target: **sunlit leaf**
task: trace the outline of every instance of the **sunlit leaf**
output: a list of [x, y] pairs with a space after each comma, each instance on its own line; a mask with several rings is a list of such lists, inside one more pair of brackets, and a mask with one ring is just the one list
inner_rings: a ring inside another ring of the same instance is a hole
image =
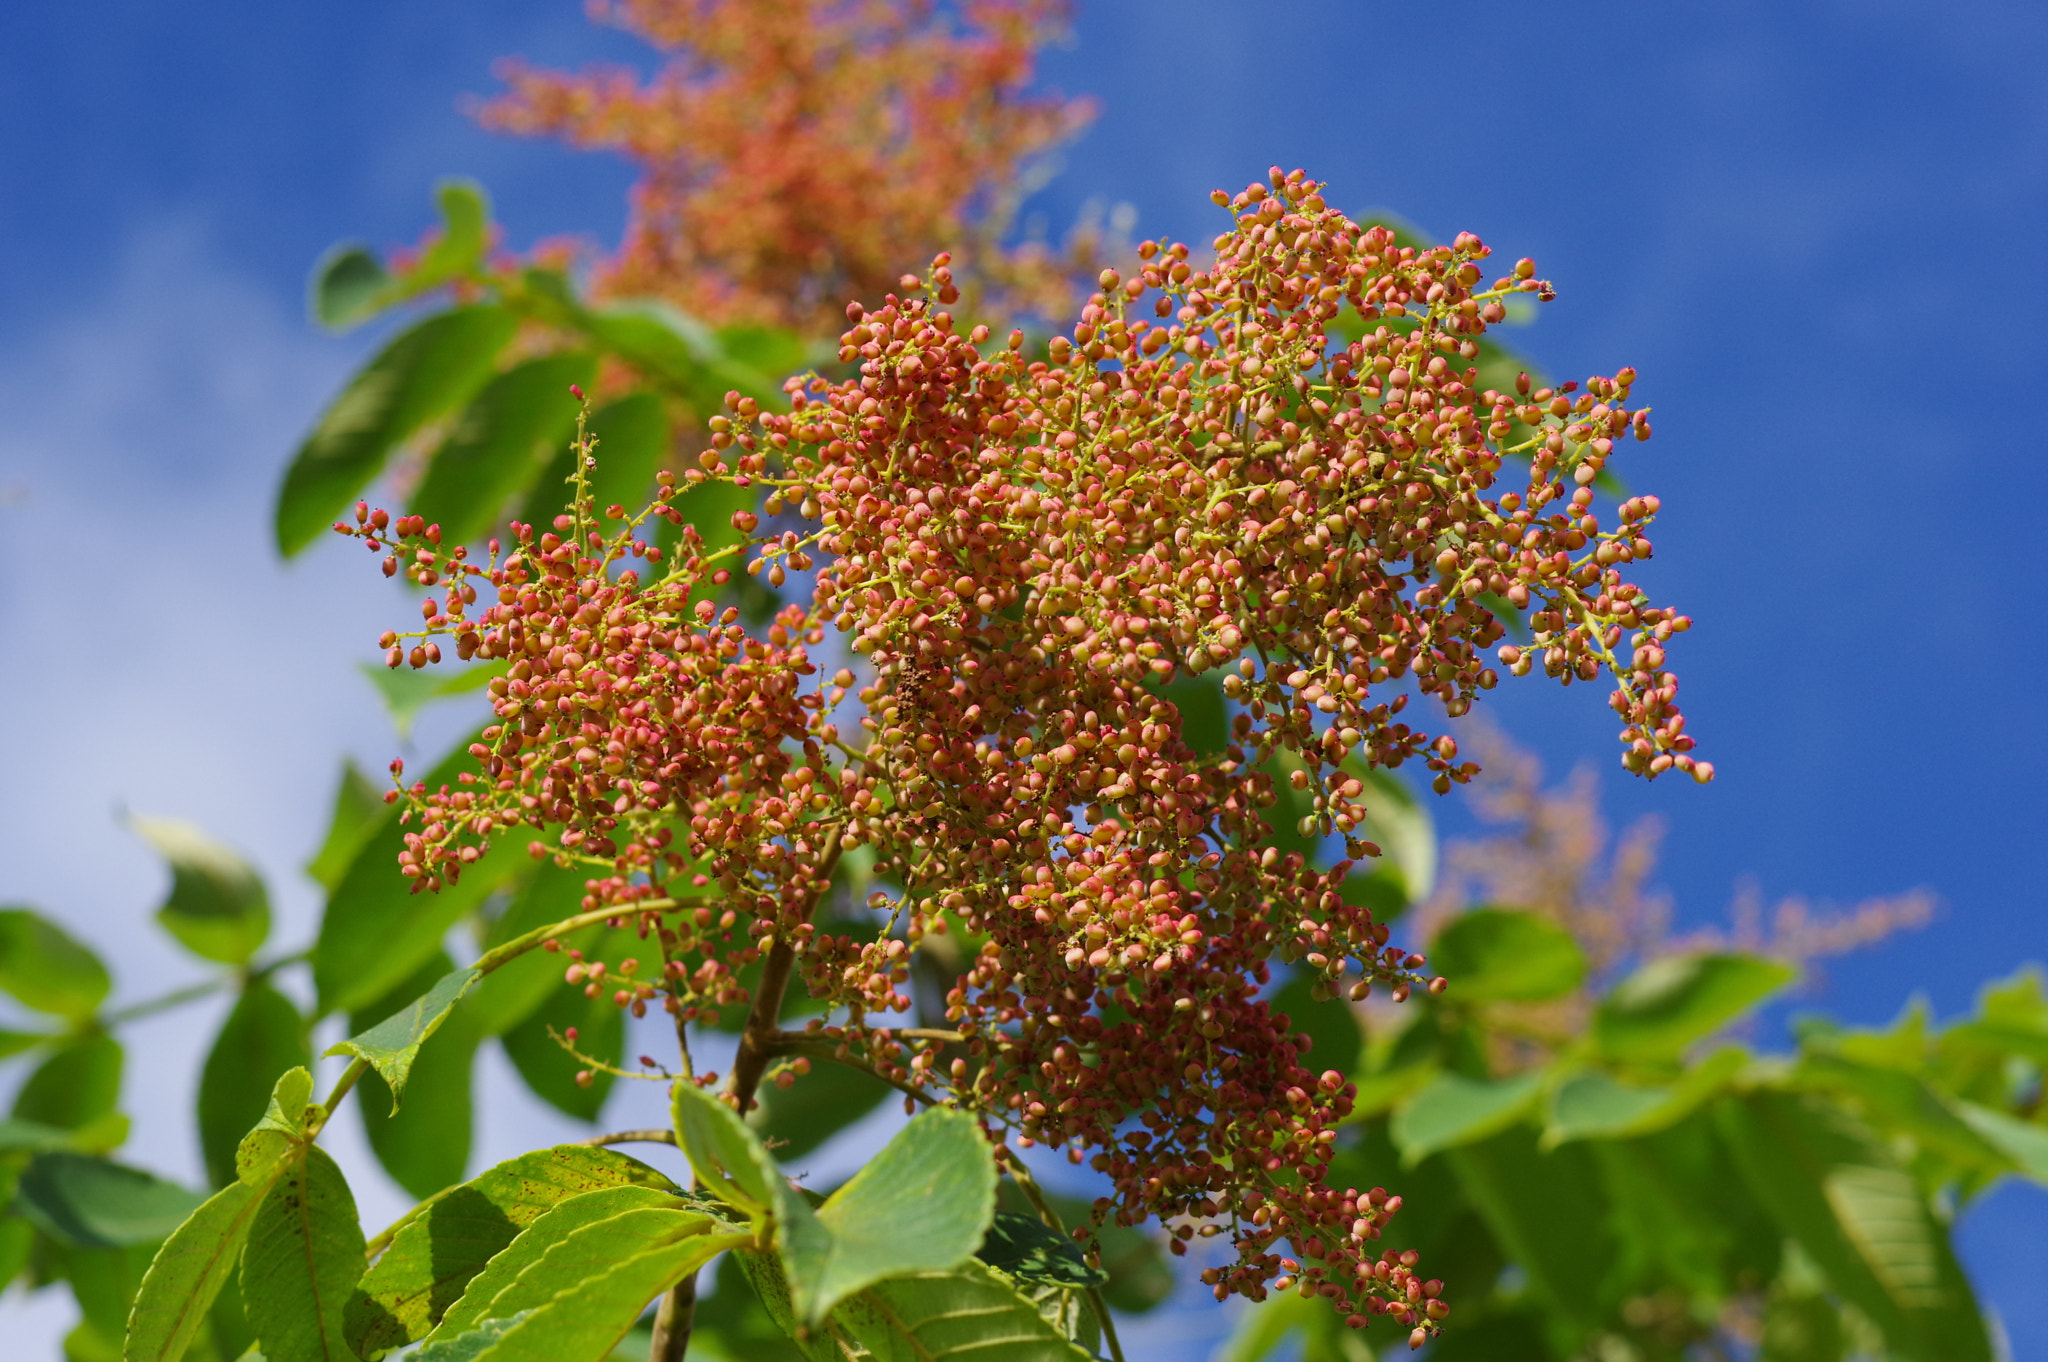
[[1575, 990], [1585, 978], [1588, 963], [1572, 934], [1546, 917], [1531, 911], [1502, 908], [1477, 908], [1456, 915], [1438, 934], [1429, 953], [1431, 968], [1448, 979], [1452, 997], [1461, 1002], [1537, 1001], [1560, 997]]
[[180, 1224], [158, 1252], [141, 1283], [128, 1324], [123, 1362], [176, 1362], [209, 1322], [209, 1313], [238, 1266], [241, 1250], [263, 1198], [261, 1190], [232, 1181]]
[[295, 1155], [300, 1145], [306, 1140], [311, 1103], [312, 1077], [307, 1067], [290, 1069], [276, 1080], [263, 1114], [238, 1146], [235, 1158], [237, 1180], [252, 1186], [267, 1186], [282, 1161]]
[[745, 1233], [724, 1229], [711, 1217], [679, 1211], [647, 1210], [630, 1212], [591, 1230], [586, 1246], [573, 1240], [558, 1244], [546, 1261], [532, 1269], [533, 1284], [514, 1283], [508, 1323], [501, 1328], [482, 1326], [496, 1335], [479, 1345], [461, 1335], [436, 1335], [419, 1356], [449, 1362], [599, 1362], [633, 1326], [648, 1302], [728, 1248], [746, 1241]]
[[394, 1107], [401, 1102], [409, 1074], [423, 1044], [444, 1024], [464, 995], [484, 976], [474, 968], [461, 968], [443, 975], [429, 990], [377, 1024], [329, 1048], [327, 1055], [349, 1054], [366, 1060], [390, 1087]]
[[1676, 1124], [1718, 1093], [1749, 1061], [1742, 1050], [1728, 1046], [1688, 1069], [1675, 1084], [1649, 1087], [1625, 1084], [1603, 1073], [1590, 1071], [1571, 1075], [1551, 1092], [1545, 1140], [1548, 1145], [1589, 1138], [1619, 1139], [1642, 1135]]
[[1479, 1080], [1452, 1073], [1441, 1073], [1396, 1112], [1391, 1125], [1392, 1136], [1405, 1161], [1411, 1165], [1437, 1151], [1479, 1141], [1521, 1120], [1533, 1107], [1542, 1088], [1542, 1074], [1531, 1072], [1496, 1081]]
[[672, 1108], [677, 1139], [701, 1186], [723, 1201], [750, 1216], [768, 1213], [777, 1206], [783, 1181], [771, 1156], [731, 1108], [713, 1094], [685, 1080], [673, 1084]]
[[621, 1257], [649, 1246], [643, 1239], [659, 1240], [678, 1231], [701, 1233], [717, 1227], [701, 1209], [651, 1185], [622, 1185], [568, 1196], [536, 1218], [470, 1278], [460, 1297], [443, 1312], [435, 1337], [454, 1337], [489, 1318], [506, 1316], [542, 1303], [551, 1295], [598, 1271], [607, 1257]]
[[934, 1107], [920, 1113], [815, 1212], [824, 1234], [806, 1240], [784, 1233], [778, 1240], [799, 1318], [814, 1325], [845, 1298], [880, 1280], [915, 1272], [950, 1269], [974, 1256], [993, 1217], [996, 1175], [992, 1153], [974, 1118], [961, 1111]]
[[1709, 1036], [1793, 980], [1797, 971], [1782, 962], [1731, 954], [1700, 954], [1655, 960], [1618, 984], [1600, 1003], [1594, 1017], [1593, 1034], [1602, 1051], [1618, 1059], [1651, 1063], [1675, 1059], [1694, 1043]]
[[435, 1326], [481, 1270], [513, 1243], [520, 1232], [569, 1199], [605, 1189], [637, 1186], [671, 1198], [681, 1192], [665, 1175], [643, 1163], [609, 1149], [566, 1144], [529, 1153], [497, 1165], [427, 1204], [398, 1228], [386, 1250], [364, 1276], [346, 1309], [348, 1342], [366, 1358], [421, 1339]]

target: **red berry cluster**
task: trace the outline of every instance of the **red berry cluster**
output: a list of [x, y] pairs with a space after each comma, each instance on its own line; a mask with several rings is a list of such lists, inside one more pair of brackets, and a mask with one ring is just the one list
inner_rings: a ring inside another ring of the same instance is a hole
[[[1477, 341], [1512, 294], [1551, 295], [1527, 261], [1482, 288], [1483, 243], [1412, 249], [1327, 207], [1315, 182], [1277, 171], [1236, 197], [1207, 268], [1184, 245], [1145, 244], [1136, 278], [1107, 271], [1080, 322], [1040, 359], [953, 322], [947, 257], [872, 313], [853, 306], [840, 353], [856, 378], [792, 380], [789, 415], [730, 394], [700, 461], [637, 517], [587, 502], [479, 568], [424, 527], [361, 510], [350, 527], [426, 584], [459, 579], [418, 637], [453, 634], [461, 656], [511, 660], [471, 774], [453, 788], [411, 787], [405, 871], [429, 887], [454, 878], [497, 828], [561, 829], [550, 852], [594, 866], [590, 903], [640, 912], [663, 946], [666, 1006], [684, 1015], [741, 997], [733, 970], [780, 949], [813, 996], [844, 1015], [791, 1040], [979, 1113], [1002, 1150], [1052, 1144], [1111, 1178], [1098, 1216], [1170, 1223], [1177, 1252], [1195, 1235], [1231, 1234], [1238, 1260], [1204, 1275], [1220, 1296], [1291, 1287], [1429, 1331], [1448, 1308], [1404, 1259], [1372, 1248], [1400, 1200], [1323, 1182], [1353, 1088], [1304, 1065], [1305, 1041], [1261, 998], [1275, 956], [1360, 999], [1378, 983], [1405, 999], [1424, 966], [1346, 895], [1350, 861], [1320, 873], [1274, 844], [1275, 770], [1312, 797], [1298, 833], [1342, 837], [1363, 857], [1360, 770], [1422, 759], [1443, 790], [1477, 768], [1399, 717], [1416, 694], [1458, 716], [1499, 680], [1484, 651], [1502, 639], [1501, 600], [1532, 608], [1537, 648], [1498, 650], [1508, 671], [1614, 682], [1630, 770], [1712, 772], [1690, 754], [1662, 645], [1689, 622], [1650, 603], [1619, 569], [1647, 554], [1655, 498], [1631, 498], [1604, 529], [1590, 487], [1625, 435], [1648, 438], [1646, 415], [1626, 406], [1633, 372], [1538, 392], [1476, 391]], [[767, 522], [740, 512], [741, 547], [710, 555], [691, 528], [667, 565], [639, 531], [707, 478], [765, 487]], [[773, 582], [816, 568], [810, 607], [789, 606], [759, 638], [705, 598], [735, 553]], [[840, 850], [862, 847], [888, 883], [874, 940], [826, 930], [811, 914]], [[968, 963], [944, 1001], [950, 1030], [892, 1031], [868, 1019], [911, 1010], [910, 965], [929, 935], [964, 934]], [[1162, 683], [1218, 669], [1237, 711], [1223, 752], [1194, 751]], [[857, 678], [811, 679], [827, 622], [868, 660], [856, 736], [833, 722]], [[1333, 324], [1349, 308], [1367, 328], [1347, 344]], [[1513, 458], [1529, 460], [1515, 490], [1494, 490]], [[472, 619], [479, 580], [497, 593]]]

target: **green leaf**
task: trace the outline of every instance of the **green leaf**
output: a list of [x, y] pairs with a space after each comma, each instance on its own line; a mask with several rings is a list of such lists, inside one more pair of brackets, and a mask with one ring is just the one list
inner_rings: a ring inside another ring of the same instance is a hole
[[268, 1186], [283, 1159], [295, 1155], [298, 1147], [306, 1141], [311, 1104], [312, 1079], [308, 1068], [291, 1069], [277, 1079], [264, 1113], [237, 1148], [235, 1162], [238, 1181], [250, 1186]]
[[528, 1153], [497, 1165], [427, 1204], [398, 1228], [388, 1248], [364, 1276], [346, 1309], [347, 1339], [360, 1356], [372, 1357], [425, 1337], [486, 1265], [505, 1251], [525, 1229], [572, 1198], [605, 1189], [636, 1187], [675, 1197], [681, 1192], [665, 1175], [643, 1163], [608, 1149], [573, 1144]]
[[738, 1249], [733, 1253], [770, 1317], [794, 1339], [809, 1362], [946, 1362], [1000, 1358], [1004, 1362], [1081, 1362], [1092, 1355], [1069, 1339], [1012, 1280], [979, 1261], [970, 1260], [951, 1271], [920, 1273], [875, 1284], [837, 1309], [823, 1327], [800, 1338], [790, 1290], [777, 1255]]
[[1627, 1086], [1599, 1072], [1580, 1072], [1563, 1081], [1551, 1094], [1545, 1137], [1546, 1146], [1589, 1138], [1620, 1139], [1644, 1135], [1676, 1124], [1724, 1089], [1729, 1081], [1748, 1064], [1748, 1056], [1738, 1048], [1727, 1046], [1691, 1068], [1674, 1085], [1654, 1087]]
[[444, 222], [440, 235], [430, 244], [405, 280], [410, 293], [419, 293], [454, 278], [474, 272], [481, 264], [489, 243], [489, 205], [484, 189], [474, 181], [450, 177], [436, 184], [436, 198]]
[[701, 1186], [724, 1202], [752, 1217], [776, 1210], [781, 1199], [779, 1190], [785, 1186], [771, 1156], [732, 1109], [713, 1094], [686, 1080], [678, 1080], [672, 1088], [672, 1112], [679, 1143]]
[[2039, 1183], [2048, 1184], [2048, 1128], [1970, 1102], [1957, 1102], [1954, 1109], [1974, 1131], [1999, 1149], [2023, 1175]]
[[487, 378], [495, 358], [517, 327], [515, 314], [499, 306], [465, 306], [431, 315], [398, 335], [350, 381], [297, 452], [280, 489], [274, 520], [279, 551], [292, 557], [320, 535], [377, 476], [396, 447], [427, 422], [460, 405]]
[[1577, 989], [1586, 977], [1587, 962], [1575, 939], [1563, 927], [1533, 911], [1501, 908], [1478, 908], [1457, 915], [1438, 933], [1429, 954], [1432, 969], [1450, 980], [1451, 995], [1460, 1002], [1539, 1001], [1561, 997]]
[[1313, 1044], [1300, 1063], [1316, 1073], [1333, 1070], [1348, 1080], [1356, 1073], [1365, 1042], [1356, 1015], [1348, 1004], [1334, 997], [1317, 1001], [1311, 992], [1320, 976], [1298, 968], [1290, 979], [1270, 999], [1271, 1012], [1288, 1016], [1291, 1031], [1308, 1036]]
[[[548, 1033], [565, 1036], [572, 1026], [578, 1033], [574, 1045], [579, 1053], [615, 1066], [624, 1062], [626, 1033], [623, 1013], [604, 992], [587, 999], [579, 990], [561, 985], [558, 980], [537, 1009], [498, 1037], [507, 1055], [531, 1091], [565, 1114], [582, 1121], [596, 1120], [616, 1079], [603, 1069], [594, 1070], [588, 1087], [574, 1081], [584, 1066]], [[559, 955], [544, 955], [543, 959], [559, 963]]]
[[1908, 1136], [1919, 1146], [1964, 1167], [1994, 1177], [2013, 1168], [2004, 1146], [1988, 1138], [1952, 1106], [1949, 1100], [1914, 1075], [1855, 1062], [1842, 1057], [1823, 1053], [1806, 1056], [1793, 1075], [1803, 1087], [1849, 1097], [1873, 1126], [1881, 1131]]
[[744, 1233], [723, 1228], [721, 1222], [700, 1213], [666, 1210], [645, 1210], [626, 1213], [560, 1244], [507, 1293], [517, 1301], [516, 1311], [496, 1337], [478, 1344], [460, 1335], [436, 1335], [419, 1356], [477, 1362], [600, 1362], [633, 1326], [648, 1303], [726, 1249], [747, 1241]]
[[501, 1341], [506, 1331], [525, 1321], [532, 1312], [525, 1311], [509, 1318], [494, 1318], [485, 1320], [469, 1331], [447, 1340], [436, 1340], [413, 1354], [414, 1362], [474, 1362]]
[[463, 997], [484, 975], [471, 966], [445, 973], [426, 993], [380, 1022], [329, 1048], [325, 1055], [350, 1054], [368, 1061], [390, 1087], [394, 1110], [402, 1098], [407, 1080], [422, 1045], [441, 1027]]
[[1477, 1080], [1453, 1073], [1441, 1073], [1394, 1115], [1390, 1129], [1395, 1144], [1407, 1165], [1413, 1166], [1429, 1154], [1482, 1140], [1521, 1120], [1533, 1107], [1542, 1088], [1543, 1074], [1531, 1072], [1496, 1081]]
[[1788, 964], [1744, 955], [1702, 954], [1661, 959], [1646, 965], [1614, 988], [1600, 1003], [1594, 1016], [1593, 1034], [1602, 1051], [1617, 1059], [1639, 1062], [1670, 1061], [1793, 980], [1798, 972]]
[[157, 1253], [141, 1283], [128, 1323], [122, 1362], [177, 1362], [208, 1322], [210, 1310], [233, 1275], [244, 1243], [262, 1200], [261, 1192], [243, 1183], [231, 1182], [181, 1223]]
[[[8, 1119], [0, 1121], [0, 1154], [20, 1152], [36, 1153], [46, 1150], [73, 1148], [74, 1143], [73, 1131], [30, 1121]], [[0, 1203], [7, 1199], [0, 1194]]]
[[0, 988], [30, 1009], [78, 1022], [88, 1019], [111, 990], [109, 974], [96, 955], [49, 920], [27, 907], [0, 908]]
[[600, 512], [617, 503], [631, 515], [645, 505], [653, 489], [655, 476], [672, 442], [672, 429], [661, 399], [652, 393], [634, 393], [594, 410], [588, 422], [588, 432], [597, 442], [594, 467], [589, 473], [589, 485], [595, 506]]
[[81, 1362], [119, 1362], [122, 1338], [139, 1283], [146, 1270], [148, 1254], [130, 1247], [83, 1248], [44, 1241], [45, 1268], [55, 1268], [70, 1285], [83, 1317], [79, 1326], [65, 1341], [66, 1357]]
[[31, 1051], [39, 1046], [61, 1038], [57, 1033], [0, 1030], [0, 1061]]
[[974, 1118], [962, 1111], [931, 1107], [913, 1119], [847, 1183], [824, 1202], [814, 1214], [823, 1235], [780, 1233], [777, 1243], [792, 1290], [794, 1311], [808, 1324], [816, 1325], [842, 1300], [883, 1279], [921, 1271], [944, 1271], [972, 1258], [994, 1217], [996, 1174], [992, 1153]]
[[997, 1210], [975, 1257], [1019, 1281], [1051, 1283], [1071, 1287], [1097, 1287], [1108, 1281], [1108, 1273], [1089, 1265], [1074, 1239], [1050, 1228], [1037, 1217]]
[[444, 541], [454, 543], [474, 540], [492, 527], [513, 497], [525, 489], [545, 465], [554, 451], [572, 438], [579, 402], [569, 388], [591, 383], [597, 361], [588, 352], [546, 355], [519, 363], [493, 377], [469, 404], [430, 461], [424, 479], [411, 498], [411, 511], [442, 527]]
[[201, 1198], [186, 1189], [144, 1171], [63, 1150], [38, 1154], [22, 1174], [13, 1207], [52, 1237], [78, 1248], [105, 1248], [160, 1242], [200, 1206]]
[[1539, 1149], [1533, 1129], [1510, 1128], [1485, 1141], [1451, 1150], [1447, 1158], [1460, 1186], [1510, 1260], [1526, 1273], [1530, 1291], [1544, 1302], [1554, 1350], [1562, 1355], [1574, 1355], [1589, 1334], [1603, 1325], [1615, 1296], [1613, 1271], [1617, 1249], [1597, 1167], [1587, 1145], [1574, 1144], [1546, 1152]]
[[1839, 1309], [1832, 1301], [1818, 1294], [1793, 1293], [1773, 1290], [1765, 1309], [1757, 1362], [1843, 1362], [1849, 1351]]
[[[564, 981], [564, 955], [548, 951], [533, 951], [512, 959], [485, 977], [465, 1002], [487, 1034], [497, 1035], [529, 1016], [553, 994], [573, 992]], [[492, 921], [481, 943], [485, 949], [495, 948], [540, 927], [569, 918], [579, 912], [590, 873], [582, 866], [560, 867], [546, 859], [522, 881], [504, 910]], [[600, 925], [584, 929], [561, 940], [563, 948], [580, 948], [591, 958], [613, 960], [597, 943], [610, 941], [610, 930]], [[626, 938], [638, 945], [637, 935]]]
[[157, 921], [189, 950], [207, 960], [238, 966], [246, 963], [262, 945], [270, 932], [271, 911], [263, 882], [243, 859], [187, 821], [130, 815], [128, 825], [169, 863], [173, 877], [170, 894], [157, 913]]
[[1947, 1227], [1935, 1216], [1909, 1173], [1844, 1112], [1793, 1095], [1761, 1091], [1740, 1100], [1724, 1100], [1716, 1110], [1743, 1175], [1785, 1232], [1799, 1243], [1825, 1273], [1832, 1288], [1876, 1324], [1893, 1354], [1926, 1362], [1979, 1362], [1993, 1355], [1976, 1302], [1949, 1243]]
[[358, 244], [344, 243], [331, 249], [315, 267], [310, 292], [310, 308], [317, 322], [330, 329], [342, 330], [380, 311], [397, 290], [397, 283], [373, 252]]
[[1403, 883], [1409, 903], [1426, 900], [1434, 889], [1437, 869], [1437, 842], [1428, 806], [1419, 801], [1404, 781], [1389, 772], [1364, 767], [1353, 762], [1345, 769], [1365, 785], [1364, 801], [1369, 813], [1359, 835], [1378, 844]]
[[593, 1273], [606, 1256], [621, 1257], [645, 1247], [632, 1237], [638, 1232], [658, 1238], [686, 1222], [702, 1230], [712, 1223], [699, 1207], [650, 1185], [626, 1185], [603, 1188], [568, 1197], [544, 1212], [470, 1278], [460, 1297], [446, 1309], [433, 1336], [447, 1338], [466, 1332], [488, 1318], [503, 1317], [543, 1303], [551, 1293]]
[[92, 1033], [58, 1047], [31, 1074], [18, 1091], [11, 1113], [16, 1119], [77, 1132], [112, 1114], [119, 1100], [124, 1056], [119, 1042], [104, 1033]]
[[[454, 1007], [437, 1027], [435, 1044], [417, 1052], [405, 1083], [413, 1099], [397, 1110], [389, 1087], [379, 1074], [365, 1075], [358, 1090], [358, 1106], [367, 1139], [382, 1166], [401, 1187], [421, 1200], [463, 1180], [473, 1138], [473, 1065], [475, 1054], [484, 1037], [467, 1005]], [[430, 991], [435, 979], [452, 964], [444, 953], [385, 1003], [351, 1018], [352, 1027], [404, 1005], [404, 999], [422, 990]]]
[[432, 702], [482, 690], [494, 679], [505, 674], [509, 663], [483, 663], [451, 668], [440, 667], [415, 670], [409, 667], [392, 668], [380, 662], [358, 664], [358, 669], [376, 689], [400, 741], [409, 740], [413, 723], [418, 714]]
[[330, 892], [336, 888], [350, 864], [387, 816], [381, 793], [350, 760], [345, 760], [337, 789], [328, 832], [320, 850], [304, 869], [316, 882]]
[[815, 1066], [810, 1074], [798, 1077], [788, 1090], [765, 1084], [757, 1104], [747, 1121], [778, 1159], [786, 1163], [814, 1151], [832, 1137], [874, 1111], [894, 1090], [852, 1066], [827, 1063]]
[[38, 1236], [33, 1225], [25, 1219], [11, 1212], [0, 1212], [0, 1289], [10, 1284], [29, 1266]]
[[364, 1243], [351, 1193], [342, 1174], [323, 1149], [306, 1144], [298, 1157], [284, 1162], [254, 1216], [242, 1255], [240, 1285], [246, 1313], [267, 1362], [351, 1362], [353, 1356], [343, 1336], [343, 1307], [364, 1269]]
[[815, 364], [820, 349], [795, 332], [780, 328], [748, 324], [736, 324], [719, 328], [716, 334], [719, 347], [726, 357], [771, 380], [779, 379]]
[[229, 1013], [204, 1062], [197, 1099], [197, 1119], [207, 1174], [214, 1186], [223, 1186], [236, 1180], [236, 1151], [243, 1137], [264, 1115], [276, 1080], [291, 1069], [311, 1066], [311, 1054], [306, 1022], [293, 1002], [263, 978], [250, 981]]
[[[459, 881], [435, 893], [413, 892], [415, 883], [401, 876], [396, 859], [405, 846], [395, 811], [387, 807], [382, 820], [366, 838], [327, 902], [313, 959], [319, 1016], [336, 1011], [354, 1012], [385, 996], [440, 950], [448, 930], [468, 914], [477, 910], [497, 887], [527, 872], [531, 864], [506, 837], [482, 860], [466, 868]], [[429, 789], [457, 785], [457, 774], [475, 767], [467, 749], [474, 735], [462, 741], [424, 777]]]

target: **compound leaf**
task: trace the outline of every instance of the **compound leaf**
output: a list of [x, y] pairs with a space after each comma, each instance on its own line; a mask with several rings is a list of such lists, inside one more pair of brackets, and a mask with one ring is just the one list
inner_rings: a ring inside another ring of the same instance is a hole
[[434, 1337], [453, 1337], [490, 1318], [501, 1318], [544, 1304], [556, 1292], [603, 1271], [608, 1264], [681, 1235], [707, 1233], [727, 1227], [693, 1204], [649, 1186], [618, 1186], [569, 1197], [537, 1219], [470, 1280], [461, 1297], [445, 1313]]
[[681, 1190], [655, 1168], [606, 1148], [564, 1145], [531, 1152], [500, 1164], [425, 1204], [396, 1229], [386, 1250], [364, 1276], [346, 1309], [347, 1339], [361, 1356], [372, 1357], [425, 1337], [486, 1264], [504, 1252], [526, 1228], [569, 1199], [605, 1189], [635, 1187], [675, 1197]]

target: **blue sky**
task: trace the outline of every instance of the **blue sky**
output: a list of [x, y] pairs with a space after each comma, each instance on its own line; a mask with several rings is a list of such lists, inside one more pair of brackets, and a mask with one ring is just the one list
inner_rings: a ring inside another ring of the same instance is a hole
[[[1508, 256], [1533, 255], [1561, 295], [1518, 341], [1558, 378], [1636, 365], [1659, 432], [1622, 472], [1666, 503], [1650, 586], [1700, 621], [1675, 654], [1693, 730], [1722, 773], [1711, 789], [1625, 781], [1612, 762], [1613, 719], [1589, 692], [1503, 686], [1494, 713], [1558, 773], [1593, 762], [1618, 821], [1653, 812], [1669, 823], [1663, 878], [1687, 922], [1717, 919], [1739, 879], [1833, 903], [1925, 886], [1946, 905], [1935, 927], [1833, 966], [1817, 1005], [1875, 1023], [1921, 991], [1944, 1013], [1966, 1008], [1978, 983], [2048, 954], [2042, 857], [2048, 730], [2035, 511], [2048, 487], [2035, 408], [2048, 356], [2040, 250], [2048, 201], [2048, 9], [2016, 3], [1734, 3], [1710, 7], [1097, 0], [1045, 66], [1050, 83], [1099, 98], [1104, 115], [1030, 207], [1057, 233], [1091, 202], [1134, 206], [1140, 232], [1204, 241], [1217, 229], [1206, 195], [1282, 163], [1332, 182], [1337, 203], [1391, 208], [1439, 236], [1472, 229]], [[459, 110], [508, 52], [553, 65], [639, 57], [639, 48], [553, 0], [325, 5], [128, 3], [0, 6], [0, 623], [11, 664], [0, 676], [0, 751], [15, 777], [0, 794], [0, 898], [45, 904], [108, 942], [131, 996], [186, 968], [138, 924], [160, 890], [157, 869], [112, 819], [117, 806], [194, 818], [250, 853], [271, 875], [286, 940], [308, 933], [316, 903], [296, 868], [316, 840], [339, 754], [380, 762], [393, 740], [351, 664], [368, 654], [388, 599], [335, 553], [280, 569], [267, 551], [265, 507], [280, 462], [364, 343], [318, 335], [302, 319], [306, 267], [335, 238], [406, 241], [422, 228], [437, 175], [480, 177], [517, 243], [567, 230], [615, 234], [627, 175], [616, 163], [481, 134]], [[1964, 1240], [2023, 1357], [2048, 1357], [2048, 1197], [2009, 1190], [1974, 1216]], [[175, 1173], [193, 1160], [185, 1115], [171, 1108], [214, 1018], [193, 1013], [130, 1068], [139, 1142]], [[62, 1320], [8, 1296], [0, 1317], [49, 1338]], [[509, 1105], [497, 1126], [510, 1150], [546, 1118]]]

